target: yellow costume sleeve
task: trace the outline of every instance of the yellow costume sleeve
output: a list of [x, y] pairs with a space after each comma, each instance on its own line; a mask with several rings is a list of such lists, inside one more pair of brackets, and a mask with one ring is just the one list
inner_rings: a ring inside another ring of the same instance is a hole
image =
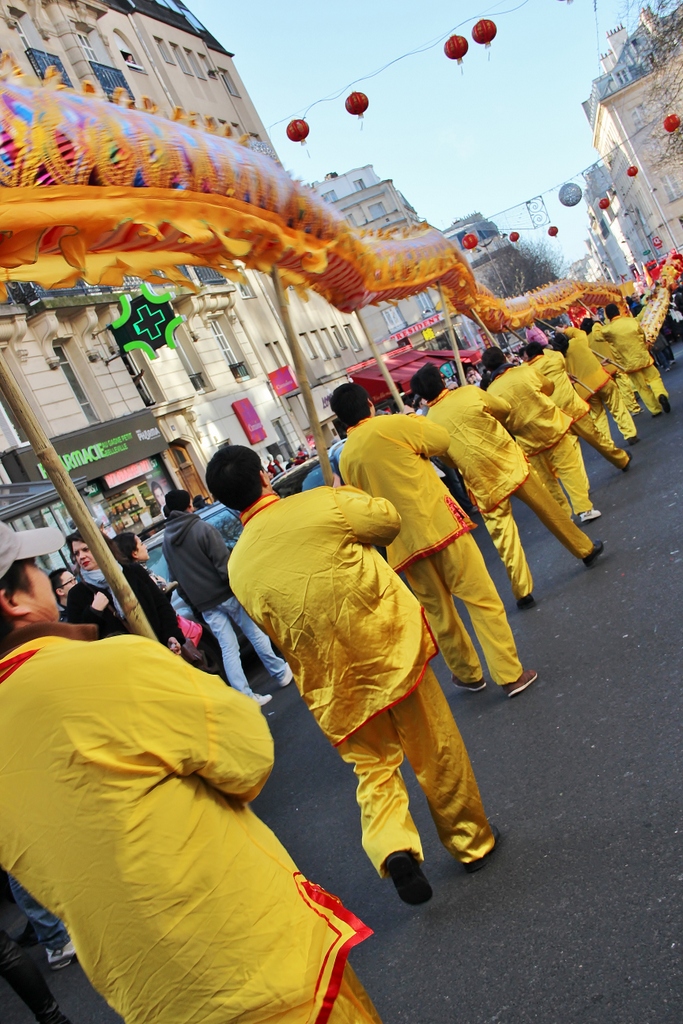
[[393, 505], [386, 499], [372, 497], [364, 491], [348, 486], [334, 489], [334, 494], [338, 507], [349, 525], [357, 541], [363, 544], [385, 547], [397, 537], [401, 527], [401, 518]]
[[499, 422], [504, 423], [511, 410], [511, 406], [505, 399], [491, 394], [488, 391], [483, 393], [485, 405], [487, 409]]
[[539, 371], [537, 369], [536, 372], [540, 381], [540, 390], [546, 395], [551, 396], [555, 389], [555, 385], [549, 378]]
[[415, 449], [421, 454], [428, 458], [446, 455], [450, 446], [450, 436], [446, 428], [428, 421], [427, 417], [417, 416], [411, 422], [417, 427], [415, 434]]

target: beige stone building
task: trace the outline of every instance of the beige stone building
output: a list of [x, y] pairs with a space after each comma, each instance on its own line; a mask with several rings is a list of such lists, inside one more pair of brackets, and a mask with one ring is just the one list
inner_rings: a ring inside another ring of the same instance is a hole
[[[237, 286], [209, 268], [187, 268], [188, 289], [173, 287], [170, 299], [174, 313], [185, 318], [175, 332], [176, 349], [160, 348], [153, 359], [138, 351], [122, 357], [108, 326], [120, 316], [122, 289], [81, 285], [54, 292], [31, 285], [10, 285], [12, 301], [0, 306], [0, 346], [22, 389], [89, 502], [95, 516], [109, 530], [140, 529], [157, 519], [163, 491], [181, 484], [193, 493], [204, 492], [203, 469], [221, 443], [251, 443], [265, 461], [277, 453], [286, 459], [311, 433], [291, 369], [292, 361], [277, 310], [271, 278], [250, 270]], [[265, 130], [233, 62], [233, 55], [211, 35], [179, 0], [20, 0], [0, 4], [0, 50], [10, 51], [25, 72], [43, 77], [48, 66], [57, 66], [65, 82], [78, 89], [84, 81], [95, 82], [110, 97], [117, 88], [126, 89], [138, 104], [148, 96], [167, 117], [177, 107], [228, 126], [236, 136], [248, 136], [250, 145], [276, 159]], [[346, 379], [345, 368], [371, 356], [356, 316], [341, 313], [315, 295], [305, 303], [290, 289], [291, 317], [301, 340], [308, 373], [328, 441], [335, 439], [328, 399], [337, 383]], [[5, 410], [0, 409], [0, 474], [6, 483], [27, 483], [24, 525], [53, 520], [68, 526], [56, 497], [36, 498], [48, 490], [37, 462]], [[133, 299], [140, 294], [141, 281], [129, 279], [126, 290]], [[16, 488], [5, 488], [5, 519], [10, 492]]]
[[[629, 33], [622, 25], [608, 35], [608, 50], [601, 59], [603, 74], [593, 82], [591, 96], [583, 105], [593, 133], [593, 145], [599, 153], [611, 180], [603, 195], [610, 199], [609, 209], [600, 211], [599, 196], [588, 180], [588, 200], [594, 215], [596, 246], [601, 250], [610, 233], [619, 246], [632, 273], [640, 273], [645, 263], [683, 245], [683, 170], [664, 160], [667, 138], [661, 124], [668, 111], [653, 95], [650, 57], [652, 13], [644, 8], [636, 31]], [[630, 165], [638, 167], [638, 174], [632, 178], [626, 173]], [[624, 268], [616, 266], [618, 281]], [[607, 260], [615, 266], [618, 260]]]

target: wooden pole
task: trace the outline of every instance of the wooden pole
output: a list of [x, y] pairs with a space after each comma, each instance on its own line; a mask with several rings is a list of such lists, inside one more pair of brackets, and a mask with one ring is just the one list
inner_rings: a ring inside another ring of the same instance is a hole
[[157, 641], [156, 636], [111, 551], [93, 519], [89, 510], [58, 455], [19, 388], [3, 356], [0, 356], [0, 391], [26, 435], [36, 456], [44, 468], [102, 572], [122, 609], [128, 625], [132, 632]]
[[500, 348], [501, 346], [491, 332], [485, 325], [476, 310], [473, 307], [470, 311], [470, 315], [485, 333], [494, 347]]
[[375, 342], [371, 336], [364, 318], [360, 311], [356, 309], [356, 314], [365, 334], [370, 349], [397, 407], [401, 413], [405, 406], [397, 387], [390, 374]]
[[459, 351], [457, 344], [457, 340], [447, 303], [444, 289], [441, 281], [438, 281], [438, 287], [442, 308], [443, 316], [446, 326], [447, 332], [455, 360], [459, 379], [461, 385], [466, 385], [467, 383]]
[[324, 482], [327, 486], [333, 486], [334, 476], [327, 452], [327, 446], [316, 410], [301, 351], [298, 338], [292, 326], [287, 299], [280, 276], [278, 268], [274, 266], [271, 273], [280, 312], [281, 319], [292, 355], [296, 377], [303, 399], [311, 430], [313, 434]]

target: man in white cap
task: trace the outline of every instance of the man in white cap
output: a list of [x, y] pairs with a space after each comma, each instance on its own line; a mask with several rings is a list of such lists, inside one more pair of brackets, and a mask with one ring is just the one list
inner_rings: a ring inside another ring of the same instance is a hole
[[340, 1024], [381, 1024], [373, 1005], [346, 960], [350, 948], [372, 933], [334, 897], [304, 877], [274, 835], [247, 807], [265, 785], [273, 764], [273, 739], [257, 704], [217, 678], [190, 667], [157, 642], [129, 634], [96, 641], [96, 626], [60, 623], [49, 577], [35, 565], [35, 558], [61, 548], [65, 538], [52, 528], [16, 533], [0, 525], [0, 864], [66, 924], [87, 977], [127, 1024], [271, 1024], [275, 1019]]

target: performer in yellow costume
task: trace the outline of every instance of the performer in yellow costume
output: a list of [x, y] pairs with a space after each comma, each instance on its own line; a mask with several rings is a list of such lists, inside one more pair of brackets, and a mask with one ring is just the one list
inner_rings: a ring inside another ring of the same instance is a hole
[[501, 424], [511, 411], [508, 403], [475, 386], [464, 386], [452, 391], [445, 388], [443, 378], [437, 367], [431, 364], [423, 367], [411, 378], [410, 389], [429, 402], [428, 419], [445, 428], [451, 436], [448, 457], [460, 472], [471, 495], [482, 515], [486, 527], [504, 563], [518, 607], [523, 609], [533, 606], [533, 580], [513, 515], [510, 498], [514, 495], [530, 507], [550, 532], [575, 556], [591, 567], [600, 552], [551, 496], [531, 467], [520, 447]]
[[58, 530], [29, 530], [19, 534], [0, 524], [0, 863], [37, 899], [65, 922], [88, 978], [127, 1024], [364, 1024], [379, 1024], [379, 1017], [346, 961], [349, 948], [372, 933], [333, 896], [305, 879], [272, 832], [250, 811], [248, 804], [264, 786], [273, 765], [273, 741], [258, 705], [215, 677], [197, 671], [159, 644], [137, 636], [118, 636], [96, 642], [96, 627], [60, 624], [49, 580], [29, 557], [57, 550], [64, 542]]
[[630, 315], [622, 315], [615, 303], [610, 303], [605, 308], [606, 323], [600, 330], [600, 335], [608, 342], [616, 360], [624, 367], [628, 374], [634, 389], [639, 395], [648, 410], [654, 416], [670, 412], [669, 396], [646, 344], [644, 333], [639, 323]]
[[451, 438], [446, 430], [421, 416], [377, 416], [366, 390], [355, 384], [343, 384], [332, 393], [331, 408], [347, 427], [349, 434], [341, 455], [340, 468], [343, 479], [377, 497], [388, 497], [401, 516], [401, 532], [387, 547], [387, 558], [393, 569], [404, 574], [425, 611], [456, 685], [475, 692], [485, 687], [481, 663], [453, 603], [453, 596], [459, 597], [466, 606], [493, 679], [510, 697], [518, 694], [538, 678], [534, 670], [523, 671], [502, 603], [470, 532], [474, 526], [440, 480], [428, 458], [447, 455]]
[[567, 371], [574, 379], [574, 386], [579, 396], [588, 402], [595, 425], [605, 438], [611, 437], [610, 428], [605, 409], [609, 410], [622, 434], [630, 445], [637, 443], [637, 430], [632, 417], [626, 406], [623, 398], [609, 371], [610, 367], [601, 363], [593, 348], [595, 338], [585, 330], [589, 323], [592, 327], [593, 321], [583, 320], [581, 329], [570, 327], [564, 327], [561, 333], [567, 337], [568, 345], [565, 357]]
[[[606, 372], [611, 376], [613, 381], [616, 385], [625, 407], [632, 417], [641, 413], [641, 408], [638, 402], [628, 374], [618, 366], [609, 344], [602, 335], [600, 323], [590, 318], [583, 318], [580, 329], [586, 336], [586, 340], [591, 350], [597, 357]], [[600, 328], [593, 335], [593, 326]]]
[[419, 866], [423, 859], [422, 844], [408, 808], [408, 796], [399, 767], [406, 756], [425, 794], [442, 843], [470, 871], [480, 869], [494, 847], [497, 833], [487, 822], [467, 753], [440, 687], [428, 664], [437, 649], [417, 600], [372, 545], [391, 545], [400, 530], [401, 518], [390, 503], [349, 487], [321, 487], [282, 499], [275, 494], [254, 450], [230, 445], [214, 455], [207, 469], [207, 485], [218, 501], [241, 511], [244, 529], [229, 562], [230, 584], [237, 598], [287, 657], [302, 696], [325, 735], [357, 774], [364, 849], [381, 876], [390, 875], [403, 901], [420, 904], [431, 897], [431, 889]]
[[572, 421], [570, 416], [560, 410], [550, 398], [554, 390], [554, 384], [535, 369], [526, 365], [515, 367], [508, 363], [500, 349], [492, 348], [484, 351], [482, 360], [486, 368], [492, 371], [492, 379], [487, 389], [492, 395], [506, 399], [512, 410], [506, 418], [505, 427], [515, 436], [546, 486], [559, 504], [569, 509], [565, 496], [557, 481], [560, 479], [569, 496], [571, 507], [583, 523], [599, 517], [601, 513], [592, 507], [581, 453], [568, 435]]
[[555, 385], [551, 400], [572, 419], [570, 430], [577, 438], [581, 438], [615, 467], [625, 472], [629, 466], [632, 456], [624, 450], [616, 447], [611, 439], [605, 439], [597, 429], [589, 414], [589, 405], [577, 393], [567, 372], [564, 352], [568, 351], [568, 338], [560, 332], [555, 334], [550, 347], [541, 346], [538, 342], [532, 342], [527, 345], [525, 351], [528, 366], [535, 368]]

